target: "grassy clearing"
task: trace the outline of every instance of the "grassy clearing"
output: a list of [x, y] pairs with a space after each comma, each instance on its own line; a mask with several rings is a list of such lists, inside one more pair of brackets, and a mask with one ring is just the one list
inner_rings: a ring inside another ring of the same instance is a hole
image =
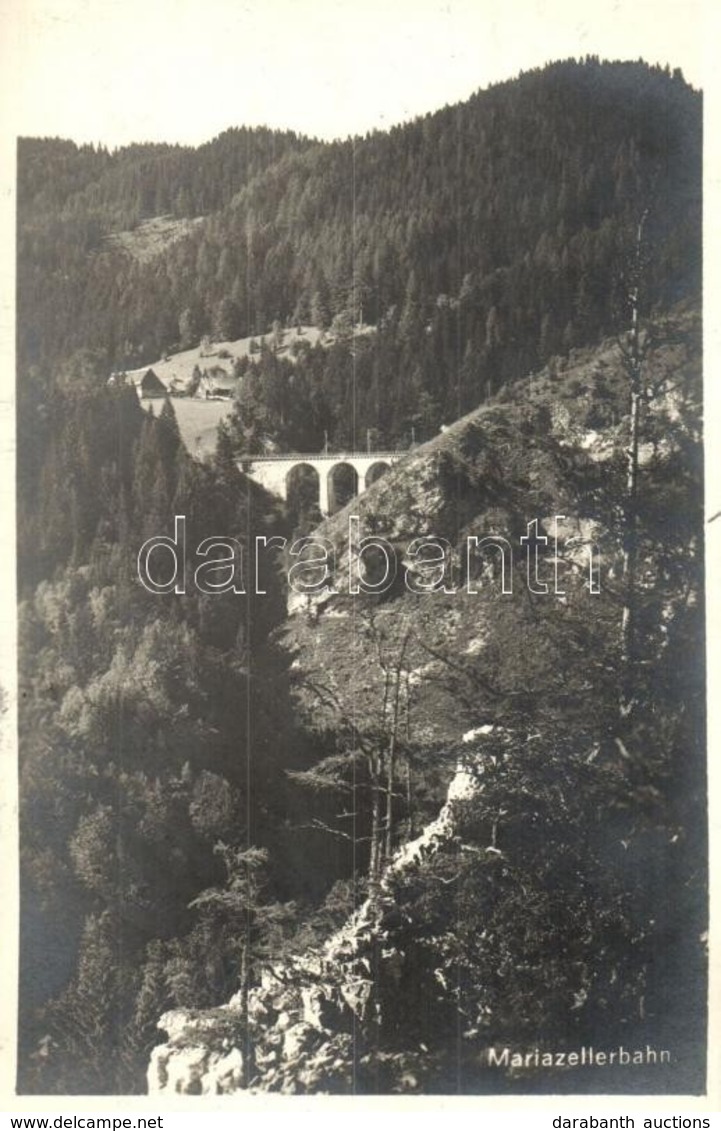
[[129, 256], [139, 262], [147, 262], [163, 253], [169, 245], [186, 236], [203, 219], [177, 219], [171, 216], [160, 216], [143, 221], [134, 229], [113, 233], [107, 237], [107, 243], [126, 252]]
[[[200, 370], [223, 369], [229, 376], [233, 369], [233, 361], [247, 356], [258, 357], [249, 349], [253, 340], [258, 346], [263, 338], [257, 335], [232, 341], [218, 341], [204, 347], [200, 345], [153, 362], [149, 365], [166, 387], [174, 383], [183, 388], [190, 382], [196, 364]], [[310, 325], [299, 328], [290, 328], [285, 330], [282, 344], [278, 350], [279, 355], [293, 360], [292, 344], [297, 341], [306, 342], [313, 347], [323, 336], [323, 342], [330, 346], [335, 339], [329, 332], [324, 335], [319, 328]], [[135, 370], [128, 370], [128, 376], [144, 373], [149, 367], [145, 365]], [[355, 333], [367, 334], [373, 332], [373, 327], [365, 326]], [[266, 334], [266, 340], [270, 343], [271, 336]]]
[[[197, 458], [206, 459], [215, 451], [217, 425], [232, 412], [233, 405], [232, 401], [208, 401], [177, 398], [172, 401], [183, 441], [189, 453]], [[148, 400], [140, 403], [147, 409], [152, 405], [156, 415], [162, 406], [162, 401]]]

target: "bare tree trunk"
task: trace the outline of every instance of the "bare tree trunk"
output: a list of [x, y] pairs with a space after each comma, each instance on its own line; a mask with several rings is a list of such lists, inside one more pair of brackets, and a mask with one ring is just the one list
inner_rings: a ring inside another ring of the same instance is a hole
[[249, 1018], [249, 1000], [250, 980], [249, 957], [250, 943], [249, 934], [250, 928], [248, 924], [248, 935], [242, 948], [240, 970], [240, 993], [242, 1005], [242, 1013], [246, 1036], [244, 1050], [245, 1054], [242, 1068], [243, 1086], [248, 1086], [255, 1072], [255, 1052], [250, 1031]]
[[413, 804], [412, 781], [410, 761], [406, 760], [406, 804], [408, 816], [407, 818], [408, 828], [407, 839], [412, 840], [414, 836], [414, 823]]
[[372, 788], [369, 875], [371, 883], [375, 882], [380, 875], [382, 847], [381, 812], [381, 792], [380, 769], [381, 755], [374, 753], [371, 758], [371, 790]]
[[629, 708], [628, 687], [633, 663], [635, 658], [636, 594], [638, 543], [637, 512], [639, 443], [643, 389], [642, 384], [642, 354], [639, 307], [643, 232], [648, 213], [645, 209], [637, 226], [633, 286], [629, 296], [631, 301], [631, 325], [628, 348], [624, 353], [624, 361], [630, 384], [630, 409], [629, 442], [626, 454], [626, 494], [624, 510], [625, 526], [623, 552], [623, 573], [624, 591], [621, 624], [622, 710], [625, 714]]
[[397, 743], [400, 724], [400, 714], [403, 667], [410, 634], [410, 630], [405, 634], [397, 661], [394, 666], [393, 677], [395, 682], [388, 752], [385, 827], [385, 859], [389, 861], [392, 851], [393, 825], [393, 798], [395, 786], [395, 770]]
[[[407, 840], [412, 840], [414, 836], [414, 805], [412, 772], [410, 756], [407, 752], [406, 757], [406, 796], [407, 818]], [[405, 676], [405, 738], [406, 750], [410, 752], [411, 744], [411, 729], [410, 706], [411, 693], [410, 674], [407, 670]]]
[[395, 734], [391, 734], [388, 756], [386, 798], [384, 858], [386, 861], [390, 859], [392, 851], [393, 804], [393, 793], [395, 786]]

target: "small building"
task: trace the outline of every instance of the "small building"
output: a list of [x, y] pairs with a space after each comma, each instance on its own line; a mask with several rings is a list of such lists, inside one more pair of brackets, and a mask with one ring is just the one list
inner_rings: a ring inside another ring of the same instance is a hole
[[178, 377], [173, 377], [168, 386], [168, 391], [171, 397], [186, 397], [188, 394], [187, 383]]
[[203, 399], [232, 400], [238, 386], [238, 379], [228, 372], [221, 366], [215, 366], [203, 372], [196, 395]]
[[155, 373], [152, 368], [148, 368], [145, 372], [140, 373], [137, 377], [133, 375], [133, 381], [140, 399], [163, 398], [168, 394], [165, 386]]
[[139, 398], [144, 399], [159, 398], [167, 396], [167, 388], [158, 377], [152, 368], [129, 371], [117, 371], [112, 373], [107, 382], [107, 387], [116, 387], [133, 386]]

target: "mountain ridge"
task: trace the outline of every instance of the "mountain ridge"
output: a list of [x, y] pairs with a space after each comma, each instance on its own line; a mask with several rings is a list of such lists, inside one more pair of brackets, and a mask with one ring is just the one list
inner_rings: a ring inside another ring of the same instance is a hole
[[[77, 350], [93, 351], [97, 373], [132, 368], [198, 342], [205, 333], [223, 340], [269, 333], [273, 325], [369, 323], [385, 332], [376, 349], [353, 360], [348, 349], [314, 363], [307, 379], [317, 386], [324, 426], [341, 447], [359, 438], [343, 436], [344, 418], [355, 417], [361, 434], [370, 427], [390, 431], [385, 444], [410, 431], [419, 400], [436, 426], [467, 411], [502, 383], [625, 323], [632, 235], [642, 210], [649, 209], [645, 304], [665, 306], [700, 286], [701, 98], [676, 73], [638, 63], [605, 63], [562, 61], [479, 92], [466, 101], [361, 139], [325, 143], [246, 130], [227, 142], [232, 158], [173, 180], [163, 164], [177, 159], [172, 151], [142, 173], [143, 158], [133, 155], [122, 198], [138, 220], [169, 209], [179, 216], [206, 213], [194, 230], [145, 264], [124, 263], [111, 254], [88, 253], [119, 225], [109, 222], [118, 201], [78, 201], [74, 212], [27, 206], [20, 149], [19, 302], [25, 311], [17, 344], [21, 370], [62, 360], [70, 368]], [[216, 212], [201, 208], [203, 191], [221, 203]], [[239, 180], [232, 161], [246, 169]]]

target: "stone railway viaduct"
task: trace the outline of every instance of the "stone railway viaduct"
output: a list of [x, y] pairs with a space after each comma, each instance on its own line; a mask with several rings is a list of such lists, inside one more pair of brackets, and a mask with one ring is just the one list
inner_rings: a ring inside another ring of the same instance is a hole
[[[316, 498], [322, 515], [326, 517], [336, 512], [347, 499], [349, 492], [353, 497], [361, 494], [407, 453], [401, 450], [367, 453], [352, 452], [307, 454], [301, 453], [249, 456], [238, 461], [238, 467], [267, 490], [287, 500], [292, 483], [314, 476], [317, 492]], [[339, 492], [347, 497], [339, 501]]]

